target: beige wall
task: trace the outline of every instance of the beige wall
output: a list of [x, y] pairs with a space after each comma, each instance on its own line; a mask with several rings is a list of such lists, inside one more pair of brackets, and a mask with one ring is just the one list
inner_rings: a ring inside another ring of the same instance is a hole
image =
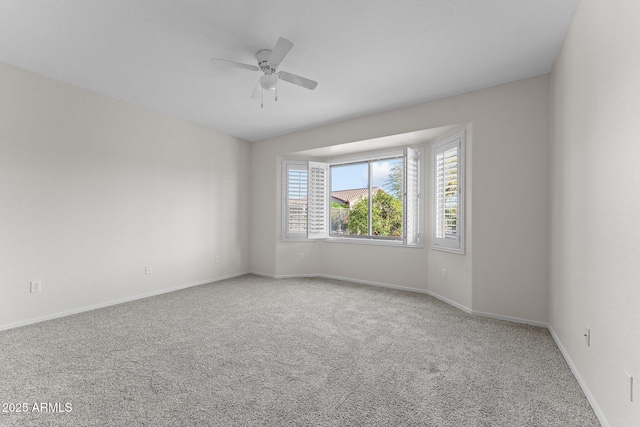
[[[543, 323], [547, 321], [548, 218], [548, 75], [512, 83], [384, 113], [377, 114], [257, 142], [252, 147], [252, 219], [251, 271], [277, 276], [318, 274], [405, 287], [432, 292], [455, 303], [477, 312]], [[280, 160], [295, 152], [385, 136], [465, 123], [469, 126], [467, 145], [467, 182], [466, 255], [432, 251], [429, 244], [423, 249], [401, 248], [318, 242], [286, 243], [281, 242]], [[441, 268], [448, 268], [448, 278], [442, 278]], [[299, 261], [299, 253], [305, 253], [305, 261]]]
[[[633, 0], [582, 0], [552, 74], [551, 101], [551, 171], [550, 280], [549, 319], [551, 327], [577, 375], [589, 391], [595, 408], [610, 426], [640, 426], [640, 242], [640, 63], [640, 2]], [[635, 378], [635, 401], [631, 403], [625, 391], [625, 369]], [[583, 337], [585, 325], [590, 327], [592, 344], [588, 348]]]
[[[248, 268], [249, 183], [246, 162], [251, 146], [246, 142], [0, 63], [0, 324], [1, 328], [107, 303], [246, 272]], [[29, 282], [40, 279], [43, 288], [40, 293], [29, 293]], [[145, 277], [144, 265], [152, 265], [153, 273]]]

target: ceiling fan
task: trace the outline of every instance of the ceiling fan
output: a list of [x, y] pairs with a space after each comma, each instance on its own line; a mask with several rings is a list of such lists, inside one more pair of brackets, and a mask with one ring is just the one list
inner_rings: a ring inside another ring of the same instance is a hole
[[264, 90], [275, 90], [275, 99], [277, 102], [277, 84], [279, 79], [311, 90], [315, 89], [318, 83], [312, 80], [284, 71], [277, 71], [277, 68], [293, 46], [292, 42], [280, 36], [273, 50], [267, 49], [259, 50], [255, 55], [258, 65], [251, 65], [238, 62], [231, 60], [219, 58], [211, 58], [211, 63], [216, 63], [223, 62], [239, 68], [254, 71], [262, 71], [263, 73], [255, 87], [251, 98], [262, 98], [261, 107], [263, 107]]

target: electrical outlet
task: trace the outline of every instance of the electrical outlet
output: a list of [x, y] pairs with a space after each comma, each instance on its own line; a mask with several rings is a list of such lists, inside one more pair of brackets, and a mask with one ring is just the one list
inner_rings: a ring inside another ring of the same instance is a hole
[[215, 257], [215, 263], [219, 263], [220, 259], [220, 258], [217, 254]]
[[633, 378], [630, 373], [625, 370], [625, 392], [626, 396], [628, 396], [630, 402], [633, 402]]
[[584, 335], [585, 342], [587, 346], [590, 346], [590, 328], [587, 326], [585, 326], [585, 330]]
[[448, 269], [444, 268], [442, 270], [442, 276], [443, 278], [447, 278], [447, 270]]
[[152, 274], [152, 267], [150, 266], [145, 266], [145, 275], [149, 275]]
[[304, 253], [300, 253], [299, 256], [299, 260], [304, 260]]
[[31, 293], [40, 292], [41, 290], [41, 282], [39, 281], [34, 281], [30, 282], [30, 291]]

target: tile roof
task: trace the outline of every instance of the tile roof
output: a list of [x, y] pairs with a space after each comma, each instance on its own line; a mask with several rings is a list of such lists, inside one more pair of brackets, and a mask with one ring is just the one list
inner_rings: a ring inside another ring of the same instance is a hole
[[[331, 197], [341, 201], [346, 204], [350, 204], [360, 199], [368, 196], [368, 188], [360, 188], [356, 189], [350, 189], [331, 192]], [[376, 193], [381, 188], [375, 187], [371, 187], [372, 195]]]

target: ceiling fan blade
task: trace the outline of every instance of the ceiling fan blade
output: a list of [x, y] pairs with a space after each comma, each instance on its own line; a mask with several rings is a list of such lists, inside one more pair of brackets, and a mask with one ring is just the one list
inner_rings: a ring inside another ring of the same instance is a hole
[[274, 48], [269, 56], [268, 61], [273, 67], [277, 67], [288, 53], [293, 46], [292, 42], [282, 37], [280, 37], [277, 42]]
[[277, 75], [280, 79], [297, 85], [311, 90], [315, 89], [318, 83], [315, 81], [293, 74], [289, 73], [285, 71], [277, 72]]
[[235, 67], [249, 70], [254, 71], [258, 71], [259, 67], [238, 62], [230, 60], [218, 58], [215, 58], [215, 57], [210, 59], [211, 62], [215, 64], [216, 63], [221, 63], [219, 62], [225, 63], [231, 65]]
[[251, 95], [251, 98], [254, 99], [260, 99], [261, 97], [261, 88], [259, 79]]

